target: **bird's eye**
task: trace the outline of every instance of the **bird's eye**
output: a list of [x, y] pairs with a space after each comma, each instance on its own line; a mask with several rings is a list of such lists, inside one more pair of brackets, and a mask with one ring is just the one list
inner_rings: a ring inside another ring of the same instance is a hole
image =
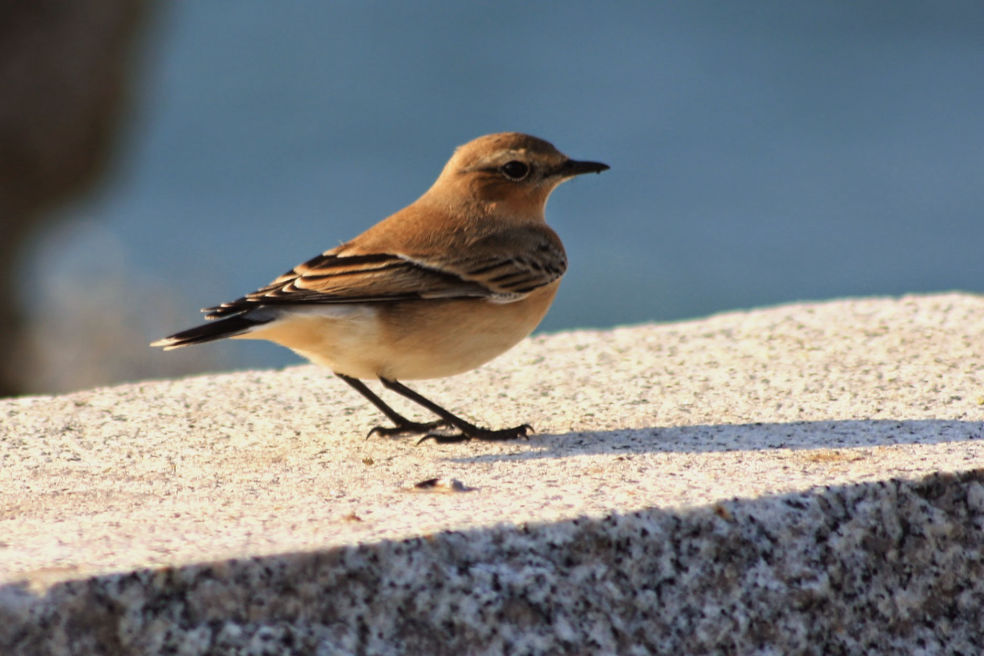
[[501, 167], [501, 170], [506, 177], [512, 180], [522, 180], [530, 173], [530, 167], [522, 161], [513, 160], [508, 162]]

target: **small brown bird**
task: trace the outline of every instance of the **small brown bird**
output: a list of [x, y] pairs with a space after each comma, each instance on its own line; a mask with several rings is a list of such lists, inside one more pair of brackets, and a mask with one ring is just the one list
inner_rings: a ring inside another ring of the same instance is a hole
[[[576, 175], [608, 170], [603, 163], [572, 160], [541, 139], [518, 133], [484, 135], [458, 148], [432, 186], [418, 200], [351, 240], [297, 266], [264, 287], [237, 300], [202, 310], [209, 322], [151, 343], [167, 350], [223, 338], [266, 339], [286, 347], [317, 364], [324, 365], [373, 403], [395, 425], [371, 429], [370, 435], [422, 434], [441, 443], [471, 439], [502, 440], [527, 436], [529, 424], [494, 431], [474, 425], [406, 387], [398, 380], [443, 377], [474, 369], [512, 347], [533, 331], [549, 309], [567, 265], [563, 244], [544, 219], [545, 203], [555, 187]], [[436, 422], [415, 422], [397, 413], [359, 379], [378, 378], [384, 386], [440, 416]]]

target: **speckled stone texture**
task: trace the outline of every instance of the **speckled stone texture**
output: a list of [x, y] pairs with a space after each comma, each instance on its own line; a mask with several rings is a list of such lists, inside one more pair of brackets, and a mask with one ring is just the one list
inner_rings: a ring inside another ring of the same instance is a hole
[[[892, 299], [859, 299], [731, 313], [693, 322], [541, 336], [476, 372], [419, 388], [470, 417], [504, 425], [526, 419], [540, 430], [528, 442], [414, 446], [413, 440], [362, 438], [377, 418], [361, 399], [311, 366], [135, 384], [65, 395], [0, 401], [0, 654], [537, 654], [541, 653], [804, 654], [981, 654], [984, 643], [984, 299], [962, 293]], [[461, 482], [420, 490], [413, 483], [434, 477]]]
[[934, 476], [915, 482], [892, 481], [821, 489], [758, 500], [733, 500], [686, 512], [651, 510], [599, 518], [455, 532], [313, 552], [112, 575], [58, 584], [49, 590], [45, 604], [22, 603], [14, 597], [29, 594], [13, 586], [2, 590], [0, 638], [5, 654], [247, 653], [252, 654], [678, 653], [787, 654], [981, 654], [984, 647], [984, 471]]

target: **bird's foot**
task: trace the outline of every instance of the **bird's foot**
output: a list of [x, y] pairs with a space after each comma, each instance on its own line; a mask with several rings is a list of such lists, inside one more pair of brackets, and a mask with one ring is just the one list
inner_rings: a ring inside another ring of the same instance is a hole
[[383, 437], [390, 437], [408, 434], [424, 434], [425, 438], [438, 429], [451, 427], [450, 423], [444, 420], [440, 420], [429, 422], [418, 422], [406, 420], [401, 422], [397, 422], [395, 426], [390, 427], [386, 426], [377, 426], [370, 430], [366, 437], [368, 438], [374, 435], [379, 435]]
[[528, 433], [534, 430], [528, 423], [511, 428], [495, 430], [469, 425], [465, 427], [456, 425], [460, 432], [454, 433], [443, 433], [427, 432], [417, 443], [419, 444], [427, 440], [431, 439], [440, 444], [464, 442], [473, 439], [489, 441], [504, 441], [528, 437]]

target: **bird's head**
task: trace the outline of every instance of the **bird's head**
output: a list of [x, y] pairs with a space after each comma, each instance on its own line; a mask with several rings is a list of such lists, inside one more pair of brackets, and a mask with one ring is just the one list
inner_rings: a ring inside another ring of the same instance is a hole
[[597, 162], [572, 160], [548, 142], [526, 134], [507, 132], [487, 135], [475, 139], [457, 148], [429, 192], [438, 196], [447, 202], [484, 205], [489, 211], [511, 214], [521, 217], [543, 216], [544, 207], [551, 192], [561, 183], [577, 175], [607, 170], [610, 166]]

